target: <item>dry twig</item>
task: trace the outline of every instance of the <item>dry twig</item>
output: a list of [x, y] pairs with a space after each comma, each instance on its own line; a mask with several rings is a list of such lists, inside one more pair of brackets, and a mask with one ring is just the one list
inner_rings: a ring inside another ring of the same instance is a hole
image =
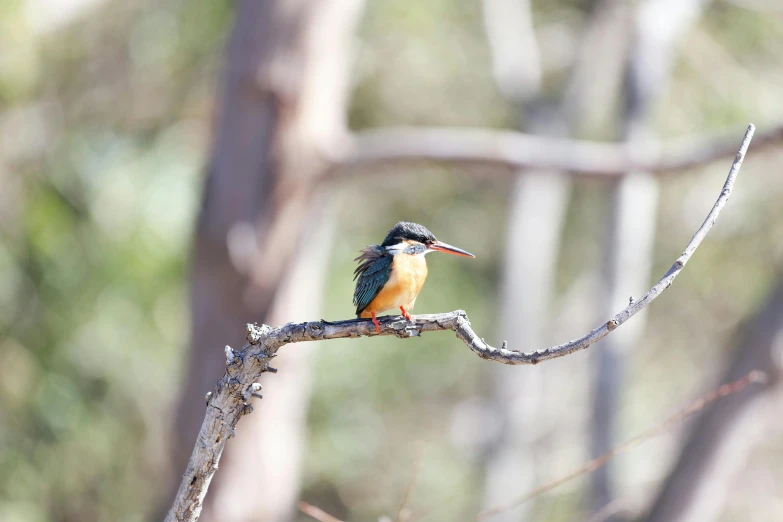
[[520, 352], [507, 349], [504, 342], [501, 348], [491, 347], [472, 330], [466, 313], [461, 310], [448, 313], [413, 316], [411, 322], [396, 316], [380, 318], [381, 332], [376, 334], [374, 325], [368, 319], [356, 319], [336, 322], [320, 321], [287, 324], [277, 328], [264, 325], [247, 325], [247, 344], [238, 353], [226, 347], [227, 370], [207, 399], [207, 411], [192, 454], [173, 505], [166, 518], [166, 522], [195, 522], [199, 518], [203, 501], [227, 440], [234, 435], [235, 426], [241, 417], [252, 412], [251, 398], [258, 388], [256, 381], [264, 372], [277, 372], [269, 364], [283, 345], [299, 342], [381, 335], [405, 338], [419, 336], [422, 332], [451, 330], [475, 353], [481, 358], [507, 364], [534, 364], [585, 349], [607, 335], [649, 304], [671, 285], [711, 228], [729, 197], [755, 128], [750, 124], [719, 197], [703, 223], [676, 261], [659, 282], [643, 296], [630, 304], [615, 316], [580, 339], [534, 352]]
[[302, 501], [298, 505], [299, 510], [303, 513], [311, 517], [320, 522], [343, 522], [317, 507]]
[[410, 522], [411, 517], [407, 506], [415, 483], [421, 468], [424, 455], [424, 446], [420, 446], [418, 449], [416, 458], [411, 476], [405, 490], [396, 514], [395, 522]]
[[736, 381], [723, 385], [671, 416], [661, 423], [651, 428], [600, 456], [586, 463], [579, 468], [564, 476], [540, 486], [526, 493], [508, 504], [487, 510], [479, 514], [479, 520], [485, 520], [502, 513], [569, 481], [582, 475], [592, 472], [605, 465], [611, 458], [628, 451], [649, 439], [667, 431], [673, 426], [683, 421], [717, 400], [740, 391], [752, 383], [764, 383], [766, 378], [764, 373], [754, 370]]

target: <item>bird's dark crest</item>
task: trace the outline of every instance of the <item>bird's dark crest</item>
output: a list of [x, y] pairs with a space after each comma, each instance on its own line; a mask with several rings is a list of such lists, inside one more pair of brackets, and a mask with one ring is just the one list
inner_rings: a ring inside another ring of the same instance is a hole
[[434, 241], [436, 238], [427, 228], [419, 224], [408, 222], [398, 222], [388, 233], [381, 246], [386, 247], [397, 244], [404, 240], [411, 240], [423, 243]]

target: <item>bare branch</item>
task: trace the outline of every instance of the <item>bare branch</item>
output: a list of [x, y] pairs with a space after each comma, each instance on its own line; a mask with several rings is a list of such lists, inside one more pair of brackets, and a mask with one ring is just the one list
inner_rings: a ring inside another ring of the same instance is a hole
[[767, 377], [767, 385], [757, 387], [707, 408], [693, 424], [684, 442], [680, 445], [678, 457], [644, 515], [635, 517], [638, 522], [681, 522], [688, 521], [713, 522], [724, 518], [724, 508], [729, 499], [742, 493], [734, 489], [742, 470], [750, 468], [750, 453], [763, 441], [769, 440], [770, 430], [778, 418], [780, 407], [779, 395], [783, 376], [783, 361], [780, 348], [783, 337], [783, 278], [778, 274], [777, 281], [756, 313], [737, 329], [731, 355], [726, 362], [721, 382], [731, 381], [753, 369], [761, 370]]
[[407, 507], [414, 485], [420, 472], [424, 455], [424, 446], [419, 446], [411, 477], [406, 487], [401, 501], [396, 513], [395, 522], [410, 522], [411, 517], [410, 512]]
[[626, 452], [647, 440], [669, 430], [670, 428], [702, 410], [710, 404], [721, 398], [737, 393], [753, 383], [766, 383], [766, 375], [762, 372], [754, 370], [743, 377], [735, 381], [723, 385], [668, 418], [664, 421], [594, 459], [568, 474], [534, 489], [506, 505], [487, 510], [479, 514], [479, 520], [485, 520], [510, 509], [560, 485], [580, 476], [598, 469], [605, 465], [609, 460], [618, 455]]
[[[513, 131], [473, 128], [395, 128], [368, 130], [355, 134], [351, 145], [344, 156], [332, 168], [327, 177], [338, 177], [359, 168], [365, 169], [383, 164], [434, 162], [458, 164], [499, 166], [514, 169], [541, 168], [559, 170], [565, 174], [590, 177], [620, 177], [632, 171], [645, 171], [665, 174], [710, 163], [733, 154], [736, 150], [736, 139], [726, 134], [708, 138], [692, 139], [662, 146], [653, 143], [643, 144], [617, 144], [602, 142], [547, 138]], [[783, 124], [758, 133], [755, 144], [756, 148], [780, 143], [783, 139]]]
[[247, 325], [247, 344], [239, 351], [234, 351], [226, 372], [208, 399], [207, 410], [198, 438], [173, 505], [165, 522], [198, 521], [203, 500], [216, 469], [227, 440], [234, 435], [234, 428], [241, 417], [252, 412], [251, 399], [258, 387], [254, 385], [263, 372], [277, 372], [269, 363], [283, 345], [299, 342], [381, 335], [405, 338], [419, 336], [422, 332], [452, 330], [475, 353], [481, 358], [507, 364], [532, 364], [562, 356], [587, 348], [613, 331], [649, 304], [672, 284], [712, 226], [729, 197], [755, 128], [750, 124], [719, 197], [705, 220], [680, 256], [660, 281], [640, 299], [633, 302], [611, 319], [580, 339], [534, 352], [520, 352], [507, 349], [504, 342], [501, 348], [491, 347], [472, 330], [466, 313], [461, 310], [447, 313], [413, 316], [410, 321], [398, 316], [380, 317], [381, 332], [377, 333], [372, 322], [366, 318], [334, 322], [320, 321], [288, 324], [275, 328], [265, 325]]
[[320, 522], [343, 522], [317, 507], [312, 505], [305, 502], [300, 502], [298, 507], [301, 512], [307, 515]]

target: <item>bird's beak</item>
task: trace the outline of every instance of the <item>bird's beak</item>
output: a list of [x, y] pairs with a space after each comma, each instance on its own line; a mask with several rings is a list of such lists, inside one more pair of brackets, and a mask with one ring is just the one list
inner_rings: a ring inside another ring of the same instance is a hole
[[435, 241], [429, 244], [428, 248], [434, 251], [436, 251], [454, 255], [466, 257], [475, 258], [473, 254], [454, 246], [439, 241]]

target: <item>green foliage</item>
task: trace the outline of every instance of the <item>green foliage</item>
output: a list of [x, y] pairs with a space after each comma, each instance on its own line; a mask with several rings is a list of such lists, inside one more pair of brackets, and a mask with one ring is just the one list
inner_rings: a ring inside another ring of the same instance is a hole
[[163, 434], [174, 394], [168, 376], [178, 374], [188, 327], [184, 279], [192, 219], [196, 209], [206, 137], [208, 106], [214, 67], [230, 12], [225, 4], [173, 2], [101, 4], [58, 26], [51, 17], [21, 2], [0, 5], [0, 38], [3, 48], [16, 50], [0, 63], [0, 99], [11, 106], [0, 118], [14, 118], [3, 130], [17, 145], [0, 158], [0, 270], [0, 447], [0, 467], [0, 519], [10, 522], [57, 520], [143, 521], [162, 485], [151, 479], [165, 471], [167, 447]]

